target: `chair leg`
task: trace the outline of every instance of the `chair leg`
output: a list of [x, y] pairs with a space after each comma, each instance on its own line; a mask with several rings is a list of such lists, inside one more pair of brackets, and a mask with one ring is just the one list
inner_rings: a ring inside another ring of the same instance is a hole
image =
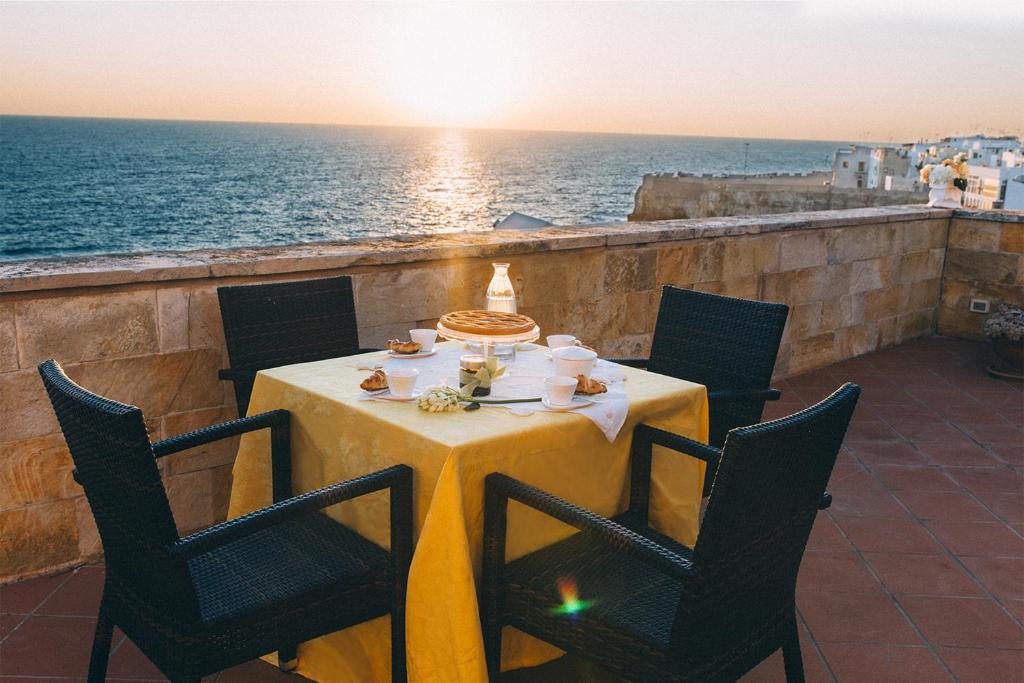
[[501, 657], [501, 638], [502, 626], [499, 620], [497, 612], [493, 605], [489, 605], [486, 598], [481, 606], [482, 611], [481, 617], [488, 677], [489, 681], [497, 681], [500, 673]]
[[88, 683], [101, 683], [105, 681], [108, 661], [112, 638], [113, 623], [109, 618], [107, 611], [101, 604], [95, 630], [94, 640], [91, 653], [88, 675]]
[[784, 665], [787, 683], [804, 683], [805, 679], [800, 645], [798, 628], [794, 622], [791, 636], [783, 646], [783, 651]]
[[407, 679], [407, 669], [405, 635], [405, 613], [404, 596], [395, 601], [398, 602], [391, 613], [392, 683], [405, 683]]
[[298, 666], [297, 653], [297, 643], [279, 647], [278, 652], [279, 669], [285, 673], [289, 673], [295, 670]]

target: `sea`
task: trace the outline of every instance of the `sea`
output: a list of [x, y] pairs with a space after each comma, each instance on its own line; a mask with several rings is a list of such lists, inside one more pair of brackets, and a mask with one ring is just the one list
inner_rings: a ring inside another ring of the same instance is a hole
[[848, 142], [490, 130], [0, 116], [0, 260], [266, 245], [410, 234], [489, 230], [513, 210], [563, 225], [623, 221], [632, 209], [634, 195], [645, 173], [803, 173], [830, 169], [834, 151]]

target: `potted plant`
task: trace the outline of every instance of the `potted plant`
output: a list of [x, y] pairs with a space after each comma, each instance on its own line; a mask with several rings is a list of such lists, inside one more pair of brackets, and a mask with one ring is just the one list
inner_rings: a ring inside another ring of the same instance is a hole
[[921, 166], [919, 177], [920, 181], [928, 185], [930, 189], [928, 206], [948, 208], [957, 208], [961, 207], [962, 192], [967, 189], [968, 166], [966, 153], [959, 153], [955, 157], [944, 159], [940, 164], [929, 164]]
[[994, 315], [984, 322], [984, 330], [991, 343], [998, 362], [988, 368], [989, 373], [995, 376], [1016, 379], [1024, 379], [1024, 308], [1014, 304], [999, 304]]

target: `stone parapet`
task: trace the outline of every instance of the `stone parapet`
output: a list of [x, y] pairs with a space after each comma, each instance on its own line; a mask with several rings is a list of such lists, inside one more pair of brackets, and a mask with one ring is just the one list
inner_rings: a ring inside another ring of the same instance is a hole
[[[74, 380], [101, 394], [142, 407], [154, 440], [228, 419], [234, 415], [232, 387], [217, 380], [216, 371], [227, 364], [216, 292], [217, 286], [351, 274], [354, 280], [361, 345], [376, 346], [415, 327], [431, 326], [448, 310], [482, 306], [493, 260], [509, 261], [522, 312], [535, 317], [543, 333], [572, 332], [610, 357], [635, 356], [648, 352], [663, 284], [790, 304], [791, 312], [778, 362], [779, 377], [803, 372], [934, 331], [939, 308], [952, 212], [913, 206], [723, 218], [578, 226], [521, 233], [508, 231], [245, 249], [30, 261], [0, 264], [0, 581], [94, 558], [101, 549], [87, 504], [70, 474], [71, 463], [34, 365], [47, 357], [58, 358]], [[178, 527], [187, 532], [224, 518], [235, 442], [225, 442], [160, 460]], [[961, 216], [954, 220], [957, 250], [992, 249], [991, 253], [1019, 255], [1020, 240], [1011, 223]], [[956, 272], [964, 277], [986, 267], [957, 256]]]

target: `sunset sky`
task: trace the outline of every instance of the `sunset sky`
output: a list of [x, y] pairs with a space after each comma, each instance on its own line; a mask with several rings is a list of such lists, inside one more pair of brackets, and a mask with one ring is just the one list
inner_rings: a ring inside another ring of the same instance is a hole
[[908, 140], [956, 132], [1024, 133], [1024, 2], [910, 4], [894, 0], [882, 3], [686, 3], [306, 4], [160, 3], [0, 4], [0, 113], [52, 115], [536, 129], [845, 140]]

